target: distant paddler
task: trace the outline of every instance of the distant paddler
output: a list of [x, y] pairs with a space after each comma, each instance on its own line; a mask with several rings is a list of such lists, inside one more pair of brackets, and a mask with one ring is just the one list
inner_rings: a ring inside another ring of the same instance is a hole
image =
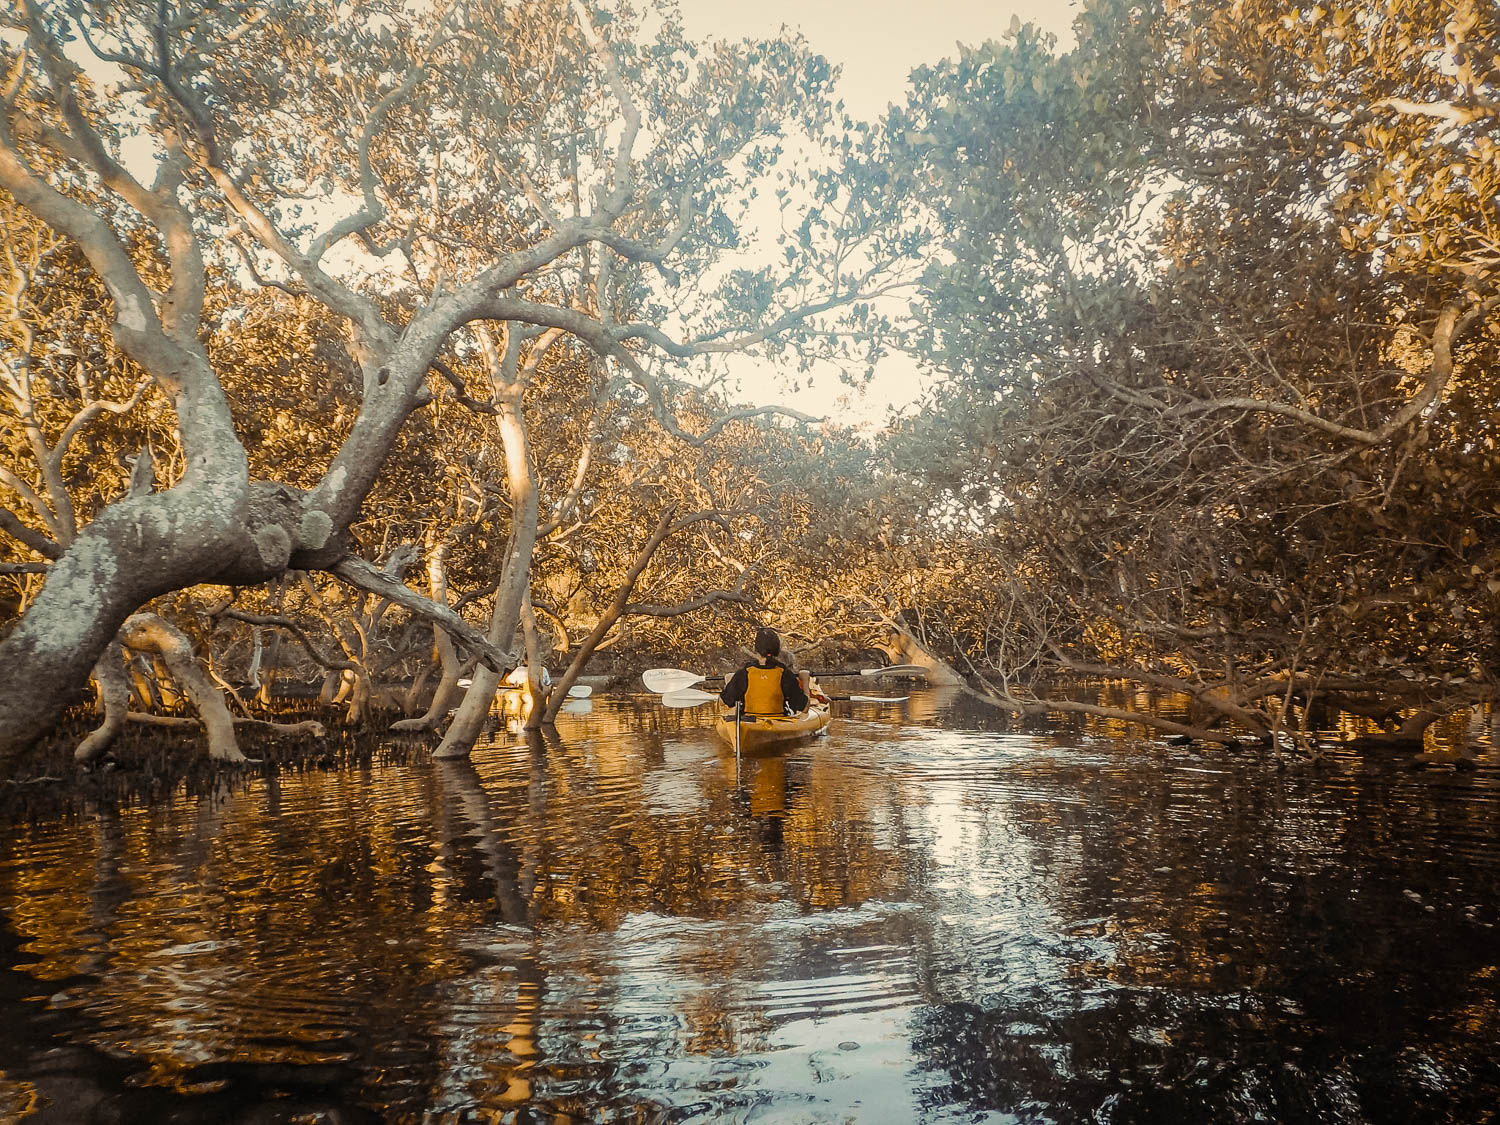
[[[496, 706], [506, 718], [528, 719], [536, 706], [529, 684], [529, 672], [527, 664], [520, 664], [503, 677], [496, 693]], [[543, 666], [538, 673], [538, 684], [545, 696], [552, 683], [550, 672]], [[587, 698], [590, 689], [574, 689], [569, 692], [569, 698]], [[471, 681], [466, 678], [458, 681], [459, 687], [467, 687]]]

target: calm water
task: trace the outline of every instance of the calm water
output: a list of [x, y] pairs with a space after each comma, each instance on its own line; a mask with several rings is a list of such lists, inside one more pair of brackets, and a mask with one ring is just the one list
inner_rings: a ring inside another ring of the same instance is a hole
[[1276, 771], [1254, 753], [1230, 756], [1080, 734], [996, 733], [933, 694], [902, 707], [847, 707], [824, 742], [739, 766], [695, 714], [606, 699], [543, 742], [502, 734], [468, 763], [398, 765], [242, 779], [216, 794], [11, 830], [0, 846], [0, 1119], [36, 1122], [560, 1122], [572, 1121], [961, 1122], [1486, 1122], [1500, 1117], [1500, 758], [1482, 747], [1478, 769], [1411, 769], [1411, 757], [1337, 755], [1328, 768]]

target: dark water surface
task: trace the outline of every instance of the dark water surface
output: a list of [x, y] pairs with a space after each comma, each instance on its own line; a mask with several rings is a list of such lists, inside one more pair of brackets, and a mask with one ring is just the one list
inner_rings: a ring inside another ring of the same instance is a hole
[[1337, 754], [1327, 766], [1276, 771], [1260, 753], [1229, 756], [1086, 734], [1000, 734], [931, 693], [898, 708], [847, 708], [825, 741], [739, 767], [694, 712], [662, 712], [639, 700], [603, 701], [544, 741], [502, 734], [465, 764], [428, 763], [226, 780], [222, 792], [9, 830], [0, 847], [0, 1119], [36, 1122], [563, 1122], [575, 1120], [817, 1122], [1483, 1122], [1500, 1120], [1500, 763], [1487, 743], [1472, 770], [1387, 755]]

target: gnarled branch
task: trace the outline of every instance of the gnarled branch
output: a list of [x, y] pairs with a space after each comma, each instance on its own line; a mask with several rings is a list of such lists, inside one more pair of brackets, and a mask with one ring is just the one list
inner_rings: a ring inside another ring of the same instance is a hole
[[478, 654], [480, 661], [497, 672], [513, 667], [518, 661], [518, 654], [499, 648], [449, 607], [441, 605], [419, 594], [364, 559], [347, 556], [330, 568], [331, 572], [357, 588], [381, 596], [444, 628], [458, 644]]
[[1375, 445], [1386, 441], [1415, 419], [1439, 397], [1451, 379], [1453, 371], [1453, 346], [1462, 333], [1500, 304], [1500, 296], [1493, 296], [1465, 311], [1457, 302], [1448, 303], [1440, 313], [1431, 338], [1433, 356], [1428, 375], [1421, 390], [1384, 423], [1375, 429], [1348, 426], [1299, 407], [1252, 397], [1217, 398], [1192, 402], [1176, 408], [1182, 413], [1191, 414], [1225, 410], [1239, 410], [1280, 415], [1331, 435], [1365, 445]]
[[358, 665], [349, 661], [333, 659], [326, 656], [317, 648], [298, 623], [291, 619], [280, 615], [258, 615], [226, 607], [215, 612], [212, 616], [229, 618], [253, 625], [283, 629], [297, 640], [315, 663], [328, 670], [356, 672], [360, 670]]
[[13, 513], [6, 509], [0, 508], [0, 529], [44, 557], [55, 560], [61, 556], [62, 548], [54, 539], [26, 525]]

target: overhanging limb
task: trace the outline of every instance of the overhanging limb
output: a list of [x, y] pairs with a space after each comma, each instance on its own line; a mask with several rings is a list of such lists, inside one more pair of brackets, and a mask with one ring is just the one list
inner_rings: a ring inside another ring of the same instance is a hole
[[330, 572], [359, 589], [376, 594], [442, 627], [456, 643], [478, 655], [479, 661], [498, 673], [506, 671], [519, 662], [518, 655], [495, 646], [478, 630], [451, 609], [421, 595], [364, 559], [354, 556], [346, 556], [330, 568]]

